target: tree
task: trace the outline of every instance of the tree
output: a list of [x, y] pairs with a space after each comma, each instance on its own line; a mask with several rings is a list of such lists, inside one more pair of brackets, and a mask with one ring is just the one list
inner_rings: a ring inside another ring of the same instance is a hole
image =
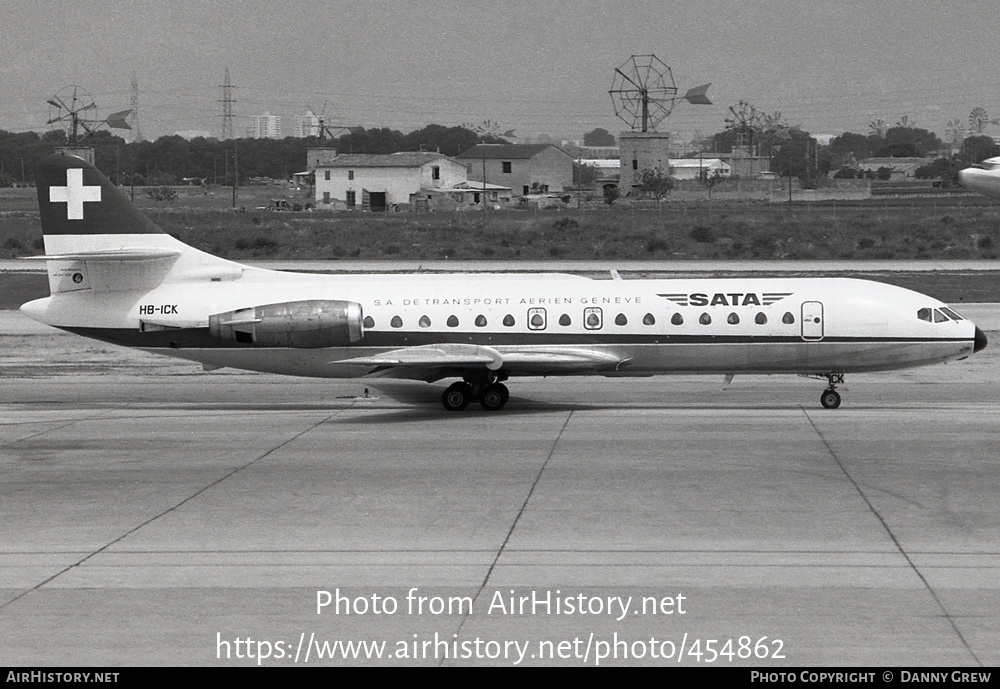
[[941, 187], [950, 187], [957, 182], [957, 176], [958, 168], [952, 160], [945, 157], [941, 157], [929, 164], [916, 169], [914, 173], [915, 177], [919, 179], [941, 179]]
[[699, 182], [708, 188], [708, 197], [711, 199], [712, 188], [724, 180], [719, 170], [712, 170], [711, 172], [707, 169], [702, 169], [699, 174]]
[[606, 130], [602, 128], [597, 128], [584, 134], [583, 140], [584, 146], [612, 146], [616, 145], [616, 138]]
[[848, 132], [845, 133], [831, 140], [827, 148], [831, 157], [831, 167], [836, 168], [846, 168], [855, 165], [858, 161], [871, 157], [880, 144], [880, 138]]
[[402, 139], [406, 150], [417, 151], [421, 150], [432, 151], [439, 151], [446, 156], [456, 156], [480, 143], [481, 137], [475, 132], [463, 127], [448, 127], [433, 124], [408, 134]]
[[573, 166], [574, 174], [574, 178], [576, 186], [584, 186], [596, 182], [598, 176], [596, 167], [592, 165], [579, 164], [574, 161]]
[[782, 176], [795, 176], [800, 177], [811, 173], [811, 156], [817, 141], [807, 133], [796, 129], [787, 129], [783, 137], [771, 147], [771, 169]]
[[660, 170], [645, 169], [642, 172], [639, 179], [638, 189], [642, 192], [653, 196], [658, 202], [672, 190], [674, 185], [673, 180], [669, 177], [669, 173], [665, 174]]
[[964, 140], [960, 154], [961, 160], [967, 164], [974, 164], [979, 163], [986, 159], [1000, 155], [1000, 147], [995, 143], [991, 137], [983, 135], [978, 135], [969, 137]]
[[879, 156], [902, 157], [924, 157], [940, 150], [944, 144], [936, 135], [925, 129], [907, 126], [896, 126], [887, 130], [875, 155]]

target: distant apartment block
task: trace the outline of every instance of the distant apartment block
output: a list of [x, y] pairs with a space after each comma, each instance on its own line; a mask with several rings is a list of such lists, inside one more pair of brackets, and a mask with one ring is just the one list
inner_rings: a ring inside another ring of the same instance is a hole
[[295, 131], [294, 136], [299, 138], [312, 137], [318, 137], [320, 134], [320, 117], [314, 114], [311, 110], [307, 110], [306, 114], [295, 118]]
[[253, 117], [250, 132], [251, 138], [261, 139], [263, 138], [278, 139], [282, 138], [281, 127], [282, 116], [273, 115], [265, 111], [263, 114]]

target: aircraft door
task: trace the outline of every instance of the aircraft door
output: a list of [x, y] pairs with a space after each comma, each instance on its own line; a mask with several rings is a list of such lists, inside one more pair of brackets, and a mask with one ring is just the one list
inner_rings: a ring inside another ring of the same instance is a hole
[[821, 302], [815, 301], [802, 302], [801, 309], [801, 335], [804, 340], [813, 341], [821, 340], [824, 336], [824, 323], [823, 306]]

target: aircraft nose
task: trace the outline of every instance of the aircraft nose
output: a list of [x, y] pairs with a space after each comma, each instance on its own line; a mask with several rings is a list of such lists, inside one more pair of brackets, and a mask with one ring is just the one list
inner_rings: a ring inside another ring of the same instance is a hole
[[983, 331], [978, 326], [975, 328], [974, 345], [974, 352], [979, 352], [987, 346], [988, 342], [987, 338]]

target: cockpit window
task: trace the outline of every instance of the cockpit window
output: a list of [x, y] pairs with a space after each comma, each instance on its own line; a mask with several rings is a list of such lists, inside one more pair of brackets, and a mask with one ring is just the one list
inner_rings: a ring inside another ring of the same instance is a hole
[[936, 323], [947, 321], [948, 317], [943, 314], [940, 310], [934, 308], [933, 313], [933, 321]]
[[941, 307], [941, 311], [948, 316], [954, 320], [959, 321], [964, 320], [963, 317], [953, 310], [947, 307]]
[[920, 308], [917, 313], [917, 318], [922, 321], [931, 322], [932, 320], [932, 309], [928, 308]]

